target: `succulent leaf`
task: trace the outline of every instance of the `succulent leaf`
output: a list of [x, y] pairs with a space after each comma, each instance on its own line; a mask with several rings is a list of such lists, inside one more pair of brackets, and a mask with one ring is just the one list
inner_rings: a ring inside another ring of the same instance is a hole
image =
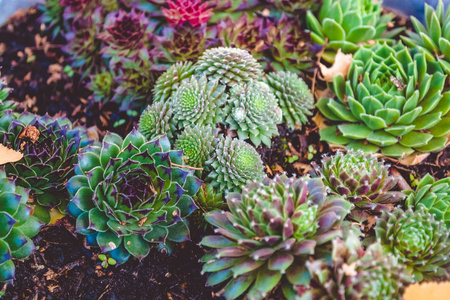
[[170, 68], [159, 77], [156, 82], [153, 91], [153, 102], [162, 102], [164, 103], [169, 100], [173, 93], [177, 90], [183, 80], [187, 79], [187, 80], [191, 77], [194, 71], [193, 67], [192, 62], [178, 62], [173, 64]]
[[176, 129], [173, 120], [173, 112], [170, 108], [168, 104], [161, 103], [156, 101], [154, 104], [148, 106], [146, 110], [144, 110], [140, 117], [138, 131], [149, 140], [156, 138], [162, 135], [167, 135], [168, 139], [173, 139], [173, 133]]

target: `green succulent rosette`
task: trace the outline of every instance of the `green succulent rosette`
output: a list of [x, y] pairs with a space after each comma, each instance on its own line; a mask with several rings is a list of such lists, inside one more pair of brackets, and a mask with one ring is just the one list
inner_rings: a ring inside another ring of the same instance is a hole
[[34, 251], [35, 247], [31, 238], [36, 235], [43, 224], [36, 217], [32, 216], [32, 207], [27, 205], [27, 202], [29, 197], [28, 190], [16, 185], [14, 179], [8, 178], [2, 166], [0, 169], [0, 284], [7, 283], [12, 283], [15, 277], [15, 267], [12, 259], [22, 259], [28, 257]]
[[11, 110], [7, 110], [0, 120], [0, 140], [4, 146], [23, 153], [23, 158], [16, 162], [7, 163], [4, 168], [8, 176], [12, 176], [16, 181], [17, 185], [31, 190], [31, 194], [35, 199], [35, 213], [45, 224], [50, 222], [50, 209], [55, 207], [64, 215], [69, 199], [64, 183], [74, 174], [74, 166], [77, 162], [77, 153], [94, 141], [88, 138], [87, 129], [80, 127], [72, 128], [72, 123], [65, 117], [52, 118], [47, 115], [42, 117], [26, 112], [15, 117]]
[[[368, 41], [381, 39], [387, 36], [386, 30], [388, 23], [395, 17], [391, 14], [386, 14], [382, 15], [382, 1], [372, 0], [324, 0], [317, 17], [310, 11], [307, 12], [307, 23], [313, 42], [327, 47], [322, 57], [329, 62], [333, 62], [337, 50], [341, 49], [343, 53], [354, 53], [360, 48], [360, 44], [367, 43]], [[388, 36], [394, 36], [403, 30], [402, 27], [390, 32]]]
[[407, 36], [401, 36], [402, 40], [410, 47], [420, 50], [425, 56], [428, 62], [432, 65], [438, 64], [445, 72], [446, 74], [450, 74], [450, 25], [450, 19], [448, 11], [445, 14], [445, 9], [442, 0], [439, 1], [435, 11], [429, 4], [425, 3], [425, 26], [415, 17], [411, 15], [411, 20], [414, 26], [415, 32], [408, 30], [406, 32]]
[[298, 286], [297, 289], [301, 300], [327, 300], [342, 299], [355, 300], [359, 299], [372, 300], [383, 300], [400, 299], [406, 285], [412, 281], [412, 278], [405, 273], [405, 268], [402, 263], [398, 258], [390, 254], [383, 254], [382, 246], [378, 243], [372, 244], [365, 250], [363, 248], [358, 236], [351, 230], [345, 239], [336, 239], [332, 241], [333, 246], [331, 256], [331, 263], [327, 263], [326, 260], [319, 260], [307, 261], [306, 265], [312, 278], [309, 286]]
[[174, 133], [176, 129], [175, 123], [173, 119], [173, 112], [168, 103], [155, 102], [147, 107], [142, 113], [139, 121], [138, 130], [146, 139], [151, 140], [158, 137], [158, 136], [165, 135], [171, 140], [174, 138]]
[[178, 88], [183, 80], [189, 80], [193, 73], [194, 69], [192, 62], [178, 62], [174, 64], [158, 78], [154, 86], [153, 93], [153, 102], [162, 102], [164, 103], [169, 100], [171, 96]]
[[237, 131], [239, 139], [244, 140], [249, 138], [256, 147], [262, 143], [270, 147], [272, 136], [278, 135], [278, 129], [276, 125], [282, 122], [282, 112], [278, 105], [278, 100], [272, 92], [268, 85], [260, 81], [250, 81], [247, 83], [240, 83], [235, 85], [230, 91], [230, 96], [227, 104], [224, 110], [227, 117], [225, 122], [230, 125], [230, 129]]
[[402, 191], [407, 195], [406, 202], [406, 207], [415, 210], [422, 208], [426, 208], [431, 214], [435, 215], [435, 219], [438, 221], [443, 221], [448, 230], [450, 230], [450, 178], [444, 178], [436, 181], [429, 173], [422, 178], [417, 186], [415, 191], [409, 190]]
[[76, 231], [86, 236], [87, 244], [98, 245], [103, 253], [107, 253], [121, 264], [133, 256], [141, 260], [149, 254], [151, 243], [170, 248], [170, 242], [182, 242], [190, 238], [186, 217], [197, 208], [192, 197], [196, 194], [202, 182], [191, 172], [176, 167], [183, 164], [181, 151], [170, 150], [170, 144], [166, 136], [148, 142], [138, 131], [134, 130], [123, 139], [115, 133], [107, 133], [101, 146], [90, 146], [85, 153], [80, 154], [75, 176], [70, 179], [66, 186], [72, 198], [68, 208], [69, 213], [76, 218]]
[[362, 48], [355, 54], [346, 80], [340, 75], [334, 77], [333, 87], [338, 99], [323, 98], [318, 101], [317, 106], [322, 114], [328, 119], [339, 124], [319, 130], [321, 139], [332, 144], [345, 145], [347, 149], [360, 149], [366, 152], [375, 152], [379, 151], [384, 155], [394, 157], [402, 157], [417, 152], [431, 152], [438, 151], [444, 148], [448, 141], [447, 135], [450, 131], [450, 119], [445, 117], [450, 109], [450, 92], [443, 92], [446, 78], [441, 72], [428, 69], [424, 54], [417, 54], [412, 56], [408, 48], [400, 43], [392, 47], [386, 44], [378, 44], [370, 48]]
[[442, 221], [437, 221], [434, 215], [429, 213], [423, 207], [416, 211], [409, 209], [406, 212], [399, 208], [395, 209], [392, 213], [384, 212], [377, 222], [375, 229], [377, 241], [383, 246], [383, 252], [392, 254], [397, 257], [406, 267], [407, 272], [413, 276], [416, 282], [427, 281], [442, 277], [449, 278], [450, 262], [450, 250], [449, 231]]
[[341, 235], [339, 228], [350, 208], [351, 204], [340, 197], [327, 195], [326, 187], [320, 179], [312, 179], [308, 177], [296, 178], [289, 178], [285, 175], [277, 176], [273, 179], [266, 178], [262, 181], [248, 183], [241, 193], [228, 193], [226, 197], [230, 212], [216, 211], [206, 214], [206, 220], [215, 227], [215, 235], [207, 236], [201, 241], [202, 245], [213, 248], [200, 260], [205, 263], [202, 271], [208, 274], [207, 285], [211, 286], [227, 282], [224, 288], [225, 299], [234, 299], [245, 293], [248, 299], [264, 299], [280, 282], [286, 295], [290, 295], [296, 285], [308, 284], [309, 278], [305, 263], [311, 255], [315, 254], [318, 248], [327, 244], [333, 239]]
[[224, 194], [223, 192], [219, 192], [216, 188], [209, 184], [202, 184], [202, 186], [194, 199], [199, 209], [193, 212], [190, 217], [193, 222], [196, 226], [205, 230], [212, 225], [205, 221], [205, 215], [209, 212], [216, 210], [227, 210], [227, 205], [225, 201]]

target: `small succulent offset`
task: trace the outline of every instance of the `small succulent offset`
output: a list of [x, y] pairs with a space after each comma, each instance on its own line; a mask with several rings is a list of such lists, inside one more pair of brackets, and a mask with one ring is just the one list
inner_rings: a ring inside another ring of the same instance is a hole
[[450, 178], [446, 178], [436, 181], [430, 174], [426, 174], [419, 182], [416, 188], [416, 191], [411, 191], [407, 190], [403, 192], [407, 195], [406, 202], [406, 207], [416, 211], [422, 207], [427, 209], [431, 214], [435, 215], [435, 219], [438, 221], [443, 221], [446, 227], [450, 230]]
[[440, 277], [449, 277], [450, 251], [449, 231], [443, 223], [443, 221], [436, 221], [434, 215], [429, 213], [422, 207], [416, 211], [409, 209], [406, 212], [397, 207], [392, 213], [388, 212], [383, 212], [382, 216], [378, 220], [375, 228], [377, 241], [382, 245], [385, 253], [390, 253], [397, 257], [406, 266], [406, 270], [409, 274], [413, 275], [416, 282], [427, 281]]
[[355, 54], [346, 80], [340, 75], [334, 76], [333, 87], [338, 99], [323, 98], [318, 101], [317, 106], [322, 114], [328, 119], [340, 123], [320, 130], [321, 139], [333, 144], [346, 145], [347, 149], [360, 149], [366, 152], [376, 152], [380, 150], [383, 155], [394, 157], [401, 157], [417, 152], [433, 152], [444, 148], [448, 140], [447, 136], [450, 131], [450, 125], [449, 118], [444, 117], [450, 109], [448, 101], [450, 92], [443, 92], [446, 76], [438, 70], [428, 69], [424, 54], [420, 53], [412, 56], [408, 48], [401, 44], [391, 47], [386, 44], [378, 44], [370, 48], [362, 48]]
[[400, 260], [391, 254], [383, 254], [382, 246], [378, 243], [372, 244], [364, 251], [361, 242], [356, 234], [351, 230], [345, 240], [339, 239], [333, 240], [332, 257], [331, 266], [322, 260], [315, 260], [306, 262], [307, 267], [311, 275], [312, 280], [309, 287], [300, 286], [299, 289], [304, 293], [299, 293], [300, 299], [321, 300], [347, 299], [350, 300], [362, 299], [369, 300], [383, 300], [400, 299], [406, 285], [411, 282], [412, 278], [405, 273], [405, 268]]
[[0, 169], [0, 260], [0, 284], [7, 283], [12, 283], [15, 277], [15, 267], [12, 258], [19, 259], [28, 257], [34, 251], [35, 247], [31, 239], [38, 233], [41, 226], [43, 225], [36, 217], [32, 216], [32, 208], [26, 204], [28, 200], [28, 190], [15, 185], [15, 180], [8, 178], [2, 167]]
[[192, 62], [178, 62], [174, 64], [158, 78], [154, 86], [153, 93], [153, 102], [162, 102], [164, 103], [168, 101], [172, 95], [178, 88], [183, 80], [188, 79], [193, 75], [194, 70]]
[[[337, 50], [341, 48], [343, 53], [352, 53], [358, 50], [361, 43], [366, 43], [370, 40], [377, 40], [382, 38], [386, 32], [387, 24], [395, 17], [391, 14], [381, 15], [383, 10], [381, 1], [371, 0], [340, 0], [336, 1], [330, 0], [324, 0], [317, 19], [310, 10], [307, 14], [307, 23], [310, 30], [312, 40], [317, 44], [324, 45], [327, 49], [323, 56], [326, 61], [333, 62]], [[390, 33], [395, 35], [404, 29], [400, 28]]]
[[180, 242], [189, 239], [189, 230], [186, 224], [186, 218], [197, 208], [192, 197], [196, 194], [201, 184], [200, 180], [189, 172], [174, 166], [183, 164], [181, 151], [170, 150], [170, 144], [166, 136], [149, 142], [138, 131], [134, 130], [123, 139], [115, 133], [107, 133], [101, 146], [91, 146], [79, 156], [79, 162], [76, 168], [76, 175], [69, 180], [66, 186], [72, 198], [67, 210], [77, 219], [76, 226], [77, 232], [86, 236], [88, 243], [99, 246], [103, 253], [107, 253], [120, 264], [127, 261], [131, 255], [141, 260], [149, 254], [151, 242], [170, 249], [170, 242]]
[[173, 133], [176, 131], [176, 127], [173, 121], [173, 114], [172, 110], [168, 104], [159, 103], [158, 101], [147, 107], [140, 116], [138, 131], [143, 135], [149, 140], [156, 138], [162, 135], [167, 135], [170, 141], [174, 137]]
[[389, 166], [377, 160], [376, 156], [369, 154], [365, 154], [360, 151], [357, 152], [351, 151], [345, 154], [340, 152], [331, 157], [325, 156], [322, 160], [322, 166], [316, 169], [317, 174], [322, 177], [323, 181], [331, 190], [334, 193], [342, 196], [354, 204], [350, 217], [359, 222], [367, 220], [369, 214], [378, 214], [382, 211], [391, 209], [390, 206], [402, 200], [404, 196], [403, 192], [390, 191], [396, 186], [397, 180], [393, 177], [389, 175]]
[[227, 117], [224, 121], [230, 125], [230, 129], [237, 131], [239, 139], [244, 140], [249, 138], [256, 147], [262, 143], [270, 147], [272, 136], [278, 135], [277, 124], [281, 123], [282, 119], [282, 112], [278, 105], [278, 100], [272, 92], [268, 85], [263, 82], [252, 80], [246, 83], [237, 83], [230, 91], [230, 97], [224, 110]]
[[257, 182], [262, 180], [265, 176], [263, 163], [260, 156], [252, 146], [246, 142], [228, 137], [225, 138], [221, 137], [216, 147], [215, 152], [212, 158], [206, 162], [206, 166], [209, 168], [210, 172], [207, 177], [207, 181], [220, 192], [225, 191], [240, 191], [243, 186], [249, 181], [253, 181]]
[[268, 73], [265, 81], [279, 100], [282, 111], [283, 120], [291, 129], [300, 128], [308, 121], [308, 116], [311, 116], [314, 109], [314, 98], [307, 85], [302, 79], [292, 72], [281, 71], [279, 72], [274, 72]]
[[228, 281], [224, 289], [225, 299], [234, 299], [246, 292], [249, 299], [262, 299], [281, 282], [285, 293], [292, 291], [295, 285], [307, 284], [309, 280], [305, 264], [310, 255], [315, 254], [316, 249], [342, 234], [339, 228], [350, 208], [351, 204], [340, 197], [327, 195], [326, 188], [321, 180], [307, 177], [297, 178], [289, 178], [285, 175], [277, 176], [273, 179], [266, 178], [262, 181], [248, 183], [241, 193], [228, 193], [226, 197], [230, 212], [216, 211], [206, 214], [205, 219], [216, 228], [215, 232], [219, 235], [206, 236], [200, 244], [214, 249], [201, 258], [204, 263], [203, 272], [208, 273], [207, 285], [212, 286]]
[[205, 214], [212, 211], [217, 210], [227, 210], [227, 205], [224, 199], [224, 192], [218, 192], [212, 185], [208, 184], [202, 184], [202, 186], [194, 199], [199, 209], [193, 212], [190, 217], [193, 222], [196, 226], [205, 230], [211, 226], [205, 219]]
[[32, 195], [35, 199], [35, 214], [45, 223], [50, 222], [49, 209], [56, 206], [60, 212], [64, 214], [69, 199], [64, 184], [74, 173], [74, 166], [77, 162], [77, 153], [86, 146], [92, 143], [85, 128], [79, 127], [73, 128], [71, 122], [66, 117], [52, 118], [47, 115], [41, 117], [25, 112], [16, 118], [9, 109], [0, 119], [0, 140], [3, 145], [23, 153], [24, 157], [19, 161], [5, 164], [5, 170], [8, 176], [15, 178], [17, 185], [31, 190]]
[[450, 74], [450, 26], [447, 25], [450, 23], [450, 13], [445, 13], [445, 9], [442, 0], [439, 1], [435, 11], [432, 7], [425, 3], [425, 15], [426, 27], [417, 19], [413, 16], [410, 17], [416, 32], [410, 31], [406, 31], [408, 36], [401, 36], [402, 40], [409, 46], [418, 49], [425, 54], [427, 61], [434, 63], [438, 63], [447, 74]]

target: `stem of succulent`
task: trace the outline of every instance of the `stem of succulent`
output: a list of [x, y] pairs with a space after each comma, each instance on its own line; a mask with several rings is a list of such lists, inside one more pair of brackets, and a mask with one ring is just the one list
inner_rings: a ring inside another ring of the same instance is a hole
[[171, 165], [177, 167], [181, 168], [185, 168], [195, 170], [203, 171], [204, 169], [205, 168], [200, 168], [188, 166], [180, 165], [173, 163], [171, 163]]

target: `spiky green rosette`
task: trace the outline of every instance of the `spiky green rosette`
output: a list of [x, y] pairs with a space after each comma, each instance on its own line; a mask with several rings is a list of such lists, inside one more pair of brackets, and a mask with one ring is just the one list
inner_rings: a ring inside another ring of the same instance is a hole
[[446, 77], [439, 71], [428, 69], [425, 58], [423, 54], [417, 54], [412, 57], [408, 48], [401, 44], [391, 47], [385, 44], [378, 44], [370, 48], [361, 48], [354, 56], [346, 81], [339, 75], [334, 77], [333, 87], [338, 99], [321, 98], [316, 105], [327, 119], [338, 122], [338, 125], [328, 127], [320, 130], [321, 139], [333, 144], [346, 145], [347, 149], [361, 149], [366, 152], [376, 152], [380, 149], [382, 154], [393, 157], [400, 157], [411, 154], [416, 151], [423, 152], [433, 152], [444, 148], [448, 140], [447, 135], [450, 131], [450, 124], [449, 119], [444, 117], [450, 109], [449, 99], [450, 92], [443, 93]]
[[[310, 30], [311, 37], [314, 42], [320, 45], [326, 45], [327, 50], [322, 57], [326, 60], [332, 62], [338, 49], [342, 49], [342, 53], [355, 53], [359, 48], [361, 43], [366, 43], [371, 40], [376, 40], [381, 39], [386, 32], [387, 24], [395, 17], [391, 14], [387, 14], [381, 15], [383, 10], [381, 1], [371, 0], [324, 0], [321, 8], [317, 17], [310, 11], [307, 12], [307, 23]], [[403, 30], [403, 28], [399, 28], [393, 35]]]
[[230, 212], [217, 211], [206, 214], [206, 220], [216, 228], [215, 232], [219, 235], [207, 236], [202, 240], [201, 245], [214, 248], [201, 259], [204, 263], [203, 272], [210, 273], [207, 282], [208, 286], [219, 284], [230, 279], [224, 289], [225, 299], [235, 299], [246, 291], [248, 299], [263, 299], [279, 282], [283, 282], [283, 291], [292, 290], [295, 285], [307, 284], [309, 280], [305, 264], [310, 255], [314, 254], [316, 248], [341, 235], [339, 227], [352, 204], [337, 196], [327, 196], [326, 188], [321, 180], [307, 177], [297, 178], [288, 178], [285, 174], [271, 179], [267, 178], [262, 181], [248, 183], [241, 193], [229, 193], [226, 197]]
[[383, 300], [400, 299], [406, 284], [410, 283], [412, 278], [405, 274], [405, 268], [396, 256], [389, 254], [383, 254], [382, 246], [378, 243], [372, 244], [364, 251], [357, 235], [356, 236], [351, 230], [345, 240], [337, 239], [333, 240], [332, 259], [330, 266], [323, 260], [306, 261], [306, 265], [311, 275], [312, 280], [309, 287], [301, 286], [298, 287], [300, 299], [305, 300], [363, 299], [368, 300]]
[[2, 167], [0, 170], [0, 284], [5, 283], [12, 283], [15, 276], [15, 268], [11, 258], [19, 259], [26, 258], [34, 251], [35, 247], [31, 239], [36, 235], [43, 224], [38, 221], [36, 217], [32, 216], [32, 208], [26, 204], [28, 199], [28, 190], [15, 185], [15, 180], [8, 178]]
[[408, 37], [404, 36], [401, 37], [404, 42], [409, 46], [418, 49], [425, 54], [427, 60], [433, 64], [438, 63], [447, 74], [450, 74], [450, 25], [450, 14], [445, 12], [444, 3], [440, 0], [435, 11], [432, 7], [425, 3], [425, 15], [426, 27], [420, 21], [413, 16], [411, 18], [415, 31], [406, 31]]
[[317, 174], [323, 178], [324, 182], [333, 192], [344, 197], [349, 201], [354, 204], [350, 217], [359, 222], [365, 221], [370, 214], [378, 214], [382, 211], [386, 210], [390, 210], [390, 205], [399, 202], [404, 198], [404, 194], [400, 192], [391, 191], [395, 186], [397, 182], [395, 178], [389, 175], [389, 166], [377, 160], [376, 156], [369, 154], [365, 154], [360, 151], [356, 152], [350, 151], [345, 154], [341, 152], [336, 153], [333, 157], [325, 156], [322, 160], [322, 166], [316, 170]]
[[204, 168], [205, 162], [211, 158], [219, 141], [218, 131], [211, 126], [189, 126], [179, 136], [175, 144], [175, 149], [183, 150], [183, 160], [186, 165], [198, 168]]
[[230, 91], [230, 97], [224, 111], [228, 117], [224, 120], [230, 125], [230, 129], [237, 131], [239, 139], [244, 140], [249, 138], [256, 147], [262, 143], [270, 147], [272, 136], [278, 135], [278, 129], [276, 125], [282, 122], [282, 112], [278, 105], [278, 101], [270, 89], [268, 85], [263, 82], [253, 80], [246, 83], [240, 83], [234, 86]]
[[248, 51], [235, 48], [220, 47], [206, 50], [195, 65], [195, 70], [197, 74], [205, 75], [211, 80], [218, 80], [222, 83], [231, 86], [239, 82], [246, 82], [252, 80], [260, 80], [264, 71], [254, 57]]
[[35, 215], [47, 224], [50, 220], [49, 211], [51, 207], [57, 207], [61, 213], [64, 213], [69, 200], [64, 184], [74, 173], [74, 166], [77, 162], [77, 153], [84, 147], [94, 142], [88, 138], [87, 129], [80, 127], [72, 128], [71, 122], [65, 117], [52, 118], [47, 115], [41, 117], [25, 112], [16, 118], [9, 109], [0, 119], [0, 140], [3, 145], [23, 153], [24, 157], [19, 161], [5, 164], [6, 174], [16, 179], [16, 184], [31, 190], [32, 194], [36, 199]]
[[308, 121], [308, 116], [311, 116], [314, 108], [314, 98], [307, 84], [299, 77], [295, 74], [291, 72], [279, 71], [281, 72], [276, 72], [268, 73], [265, 81], [279, 100], [282, 111], [283, 120], [291, 129], [300, 128]]
[[153, 102], [166, 102], [171, 96], [178, 88], [183, 80], [190, 78], [194, 71], [193, 67], [192, 62], [178, 62], [173, 64], [170, 68], [159, 77], [156, 82], [153, 91]]
[[183, 81], [175, 93], [171, 98], [170, 104], [173, 111], [174, 119], [180, 128], [191, 125], [213, 125], [222, 121], [223, 114], [221, 106], [224, 104], [228, 96], [225, 92], [225, 86], [221, 84], [216, 80], [208, 80], [206, 76], [202, 76], [199, 78], [192, 76], [189, 81]]
[[173, 113], [168, 104], [156, 102], [148, 106], [143, 112], [140, 117], [138, 130], [143, 136], [149, 140], [153, 139], [159, 136], [166, 134], [169, 139], [173, 139], [173, 133], [176, 129], [173, 120]]
[[126, 262], [131, 255], [141, 260], [149, 254], [151, 243], [157, 243], [164, 247], [173, 242], [181, 242], [189, 239], [189, 231], [185, 219], [189, 214], [197, 208], [192, 198], [198, 190], [202, 182], [190, 172], [172, 166], [172, 164], [182, 165], [182, 151], [171, 151], [169, 142], [166, 136], [149, 142], [138, 131], [134, 130], [124, 139], [113, 133], [108, 133], [104, 138], [102, 145], [89, 147], [86, 152], [80, 154], [75, 176], [70, 179], [66, 186], [72, 198], [67, 210], [76, 218], [76, 229], [78, 233], [85, 235], [88, 243], [99, 246], [104, 253], [108, 253], [120, 263]]
[[410, 209], [404, 211], [397, 207], [392, 213], [384, 212], [378, 220], [375, 228], [377, 241], [382, 244], [385, 253], [390, 253], [398, 257], [405, 266], [407, 271], [412, 274], [417, 282], [428, 281], [438, 277], [449, 277], [450, 251], [449, 231], [442, 221], [436, 221], [434, 215], [429, 213], [422, 207], [415, 212]]
[[192, 213], [191, 218], [196, 226], [205, 230], [211, 226], [205, 219], [205, 214], [212, 211], [217, 210], [226, 210], [227, 208], [223, 192], [218, 192], [212, 185], [208, 184], [202, 184], [202, 186], [194, 199], [199, 209], [198, 209]]
[[260, 181], [265, 177], [264, 168], [260, 155], [256, 151], [251, 145], [243, 141], [242, 141], [228, 137], [220, 139], [215, 151], [214, 155], [206, 164], [211, 170], [206, 180], [211, 181], [211, 185], [215, 187], [220, 191], [240, 191], [242, 187], [246, 184], [248, 180], [253, 181]]
[[425, 208], [432, 214], [434, 214], [437, 221], [443, 221], [449, 231], [450, 229], [450, 178], [446, 178], [436, 181], [429, 173], [422, 178], [417, 186], [415, 191], [403, 191], [407, 195], [406, 202], [406, 207], [416, 211], [421, 207]]

